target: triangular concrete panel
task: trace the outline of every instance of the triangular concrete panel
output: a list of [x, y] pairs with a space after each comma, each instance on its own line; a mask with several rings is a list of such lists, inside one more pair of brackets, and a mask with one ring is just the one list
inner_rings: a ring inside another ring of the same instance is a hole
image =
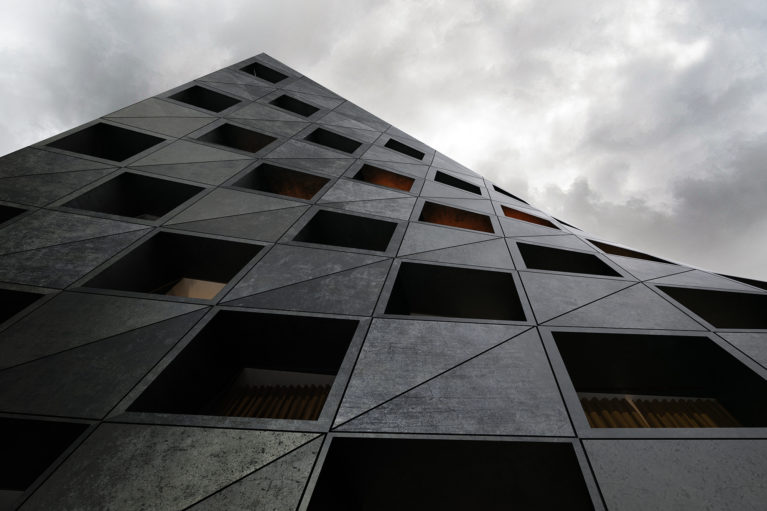
[[493, 236], [473, 231], [412, 222], [408, 226], [408, 227], [400, 247], [398, 255], [403, 256], [411, 254], [436, 250], [449, 247], [497, 239]]
[[131, 165], [145, 172], [213, 185], [219, 185], [227, 180], [242, 170], [251, 163], [249, 160], [235, 160], [231, 161], [206, 162], [177, 164], [166, 164], [142, 166]]
[[224, 300], [229, 301], [334, 273], [382, 261], [387, 258], [377, 256], [334, 251], [305, 247], [282, 245], [275, 245], [240, 281]]
[[308, 122], [300, 120], [264, 120], [242, 119], [232, 119], [239, 124], [258, 132], [279, 137], [291, 137], [302, 130], [310, 124]]
[[607, 279], [593, 278], [523, 271], [519, 274], [538, 323], [542, 323], [548, 320], [635, 284], [635, 282]]
[[689, 268], [672, 264], [662, 263], [629, 257], [612, 255], [608, 254], [606, 256], [638, 279], [644, 281], [691, 270]]
[[502, 342], [519, 334], [529, 327], [523, 326], [404, 320], [376, 319], [372, 323], [334, 423], [339, 425], [451, 368]]
[[37, 206], [45, 206], [113, 172], [114, 168], [65, 172], [50, 174], [37, 174], [23, 176], [0, 178], [0, 200], [4, 200], [14, 202]]
[[0, 345], [0, 367], [5, 368], [139, 328], [204, 308], [202, 305], [74, 292], [63, 292], [4, 331], [3, 341]]
[[503, 239], [497, 239], [433, 251], [414, 254], [407, 257], [414, 259], [429, 261], [487, 267], [509, 269], [515, 269], [507, 246]]
[[263, 103], [254, 102], [243, 107], [228, 114], [227, 117], [238, 119], [273, 120], [294, 121], [305, 121], [304, 117], [271, 106]]
[[317, 438], [261, 468], [252, 474], [214, 494], [188, 509], [192, 511], [216, 511], [224, 509], [261, 509], [273, 511], [295, 511], [321, 446], [323, 438]]
[[501, 216], [499, 220], [505, 236], [510, 237], [539, 236], [558, 236], [562, 234], [562, 231], [557, 229], [538, 225], [533, 223]]
[[94, 509], [110, 509], [117, 503], [124, 509], [182, 509], [221, 488], [236, 481], [313, 438], [314, 434], [227, 429], [124, 424], [102, 424], [63, 465], [64, 470], [56, 471], [25, 505], [29, 509], [70, 509], [81, 508], [83, 503]]
[[183, 223], [172, 225], [175, 229], [214, 234], [259, 241], [275, 242], [290, 228], [310, 206], [302, 206], [255, 213], [222, 217]]
[[745, 284], [723, 277], [699, 270], [694, 270], [686, 272], [680, 273], [652, 280], [652, 284], [665, 285], [673, 285], [693, 287], [699, 287], [721, 289], [753, 292], [754, 288]]
[[140, 118], [163, 117], [194, 117], [198, 118], [203, 117], [213, 118], [215, 117], [200, 110], [183, 106], [172, 102], [157, 98], [149, 98], [105, 116], [107, 118]]
[[222, 217], [247, 214], [286, 208], [291, 208], [305, 205], [305, 203], [266, 195], [223, 188], [217, 188], [167, 222], [170, 225]]
[[325, 206], [333, 208], [385, 217], [394, 218], [400, 220], [409, 220], [416, 202], [416, 198], [398, 198], [396, 199], [381, 199], [366, 201], [362, 201], [331, 203], [324, 204]]
[[103, 418], [124, 396], [195, 323], [200, 320], [206, 311], [200, 310], [109, 338], [26, 363], [0, 372], [0, 411], [17, 413], [36, 414], [98, 419]]
[[357, 315], [371, 315], [392, 262], [388, 260], [283, 287], [263, 293], [228, 302], [227, 305], [244, 307]]
[[77, 214], [73, 214], [47, 210], [39, 210], [0, 230], [0, 255], [78, 241], [121, 233], [146, 229], [146, 225], [110, 220]]
[[248, 84], [249, 85], [207, 81], [204, 85], [218, 90], [222, 92], [249, 99], [255, 100], [273, 92], [277, 89], [273, 87]]
[[27, 147], [4, 156], [0, 160], [0, 178], [37, 174], [45, 174], [101, 169], [112, 166], [101, 163], [31, 147]]
[[[318, 173], [336, 177], [341, 176], [354, 161], [354, 159], [348, 158], [324, 158], [320, 159], [304, 158], [282, 158], [271, 161], [266, 160], [267, 163], [288, 167], [292, 169]], [[270, 153], [270, 159], [273, 157]]]
[[240, 154], [184, 140], [178, 140], [154, 152], [132, 164], [134, 166], [204, 162], [240, 160], [250, 159], [250, 157]]
[[563, 234], [565, 235], [551, 236], [547, 236], [544, 238], [540, 236], [521, 237], [517, 237], [512, 240], [508, 240], [509, 244], [519, 241], [523, 241], [554, 246], [559, 247], [584, 251], [594, 251], [593, 248], [588, 245], [575, 235]]
[[147, 229], [72, 242], [3, 255], [0, 255], [0, 281], [55, 288], [65, 288], [145, 234]]
[[489, 215], [496, 215], [491, 201], [487, 199], [468, 199], [446, 198], [442, 198], [438, 202], [461, 209], [469, 210], [483, 213]]
[[533, 329], [514, 338], [369, 411], [338, 428], [343, 431], [367, 431], [452, 434], [471, 431], [475, 434], [504, 435], [534, 435], [571, 436], [573, 431], [553, 374], [537, 332]]
[[346, 101], [336, 108], [335, 112], [356, 120], [365, 124], [378, 131], [386, 131], [390, 125], [381, 119], [351, 102]]
[[121, 124], [177, 138], [184, 136], [215, 121], [215, 118], [185, 117], [122, 117], [114, 121]]
[[[289, 140], [268, 154], [268, 158], [291, 158], [314, 159], [323, 159], [321, 158], [336, 159], [342, 157], [344, 153], [298, 140]], [[350, 158], [350, 165], [353, 161]]]
[[767, 369], [767, 333], [758, 333], [754, 332], [746, 333], [719, 332], [718, 334], [725, 339], [731, 344]]
[[407, 198], [412, 197], [407, 194], [399, 192], [383, 187], [366, 184], [358, 181], [346, 179], [339, 179], [322, 197], [319, 202], [343, 202], [367, 200]]
[[684, 330], [706, 330], [701, 325], [642, 284], [638, 284], [608, 296], [574, 311], [558, 317], [545, 324], [552, 326], [566, 326], [653, 329]]

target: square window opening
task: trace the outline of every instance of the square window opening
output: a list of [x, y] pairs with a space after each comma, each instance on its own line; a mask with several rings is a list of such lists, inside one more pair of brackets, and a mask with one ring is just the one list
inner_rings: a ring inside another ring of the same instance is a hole
[[278, 83], [288, 78], [287, 75], [257, 62], [254, 62], [240, 69], [244, 72], [255, 76], [271, 83]]
[[86, 424], [10, 418], [0, 418], [0, 448], [2, 448], [3, 460], [0, 464], [0, 487], [5, 492], [18, 492], [19, 495], [31, 485], [87, 428]]
[[512, 509], [553, 509], [590, 510], [594, 508], [572, 444], [560, 442], [516, 442], [438, 439], [411, 439], [334, 437], [308, 505], [309, 511], [366, 509], [371, 511], [440, 509], [445, 511], [478, 509], [490, 511]]
[[555, 342], [591, 427], [658, 428], [767, 427], [767, 382], [707, 337], [569, 332], [553, 332]]
[[264, 247], [259, 245], [174, 233], [160, 232], [137, 247], [90, 280], [85, 285], [89, 287], [194, 298], [211, 299]]
[[525, 321], [526, 317], [511, 273], [444, 266], [403, 262], [400, 266], [385, 310], [387, 314], [418, 316], [431, 316], [519, 321]]
[[397, 226], [397, 223], [324, 210], [320, 210], [314, 216], [300, 231], [295, 237], [294, 241], [345, 247], [385, 252]]
[[352, 154], [362, 145], [362, 143], [352, 139], [324, 129], [322, 128], [318, 128], [304, 138], [306, 140], [340, 151]]
[[9, 206], [4, 205], [0, 205], [0, 225], [25, 212], [25, 209]]
[[481, 190], [479, 186], [467, 182], [437, 170], [434, 180], [436, 181], [474, 194], [481, 195]]
[[197, 138], [199, 140], [226, 147], [253, 153], [257, 152], [276, 140], [277, 138], [264, 134], [227, 123], [226, 123]]
[[393, 172], [366, 164], [355, 174], [354, 179], [390, 188], [409, 192], [414, 184], [415, 179]]
[[233, 184], [235, 186], [309, 200], [313, 198], [316, 193], [320, 191], [325, 184], [329, 182], [329, 179], [311, 174], [288, 169], [274, 165], [264, 163], [249, 172], [243, 177]]
[[241, 102], [241, 100], [198, 85], [195, 85], [169, 96], [171, 99], [217, 113], [222, 111]]
[[32, 304], [44, 295], [43, 294], [0, 288], [0, 323], [2, 323]]
[[285, 110], [295, 113], [304, 117], [309, 117], [318, 111], [319, 111], [319, 108], [284, 94], [269, 102], [273, 105]]
[[494, 231], [490, 217], [486, 215], [426, 201], [419, 217], [420, 221], [461, 228], [468, 229], [490, 233], [494, 233]]
[[750, 293], [663, 286], [658, 286], [659, 289], [703, 319], [717, 328], [752, 329], [767, 329], [767, 295], [754, 293]]
[[616, 246], [607, 243], [589, 239], [588, 241], [606, 253], [614, 255], [627, 257], [669, 264], [674, 264], [659, 258], [640, 252], [629, 249]]
[[502, 209], [505, 216], [511, 218], [552, 228], [559, 229], [557, 226], [548, 220], [531, 214], [502, 205]]
[[119, 162], [127, 159], [165, 141], [165, 139], [158, 137], [104, 123], [98, 123], [47, 144], [48, 146], [77, 153]]
[[620, 274], [596, 256], [591, 254], [518, 242], [517, 245], [527, 268], [532, 269], [563, 272], [587, 274], [620, 277]]
[[396, 151], [421, 161], [425, 157], [425, 153], [392, 138], [391, 138], [385, 143], [385, 147]]
[[528, 204], [527, 202], [516, 196], [506, 191], [495, 185], [493, 185], [494, 190], [497, 192], [507, 196], [513, 199], [523, 203]]
[[220, 311], [131, 405], [128, 411], [163, 413], [302, 420], [317, 420], [358, 325], [356, 320], [232, 311]]
[[201, 191], [202, 187], [142, 175], [129, 172], [125, 172], [84, 193], [63, 205], [72, 208], [147, 220], [155, 220], [165, 215]]

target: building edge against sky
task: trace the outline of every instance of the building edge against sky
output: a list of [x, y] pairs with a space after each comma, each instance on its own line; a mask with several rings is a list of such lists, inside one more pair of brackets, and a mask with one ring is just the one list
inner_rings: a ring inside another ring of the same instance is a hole
[[762, 509], [767, 497], [764, 481], [767, 463], [767, 284], [687, 267], [593, 237], [550, 215], [263, 53], [0, 158], [0, 425], [4, 446], [0, 509], [429, 509]]

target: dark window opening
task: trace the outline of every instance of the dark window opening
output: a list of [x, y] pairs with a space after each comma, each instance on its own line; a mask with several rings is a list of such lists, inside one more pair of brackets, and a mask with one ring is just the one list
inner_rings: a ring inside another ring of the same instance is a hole
[[592, 254], [517, 242], [517, 245], [527, 268], [533, 269], [609, 276], [620, 277], [621, 275], [596, 256]]
[[396, 151], [416, 159], [421, 160], [425, 157], [425, 153], [407, 145], [394, 139], [390, 138], [385, 144], [385, 147]]
[[195, 85], [170, 96], [171, 99], [214, 112], [220, 112], [228, 108], [241, 102], [239, 99], [196, 85]]
[[435, 509], [447, 511], [473, 509], [487, 511], [515, 509], [553, 509], [586, 510], [594, 509], [572, 444], [560, 442], [515, 442], [439, 439], [411, 439], [334, 437], [331, 443], [308, 506], [309, 511], [344, 511], [349, 510], [388, 511], [392, 510], [415, 511]]
[[356, 320], [232, 311], [220, 311], [136, 400], [130, 407], [129, 411], [305, 420], [317, 420], [358, 325]]
[[400, 174], [369, 165], [365, 164], [360, 169], [355, 175], [354, 179], [382, 186], [405, 191], [410, 191], [415, 181], [414, 179]]
[[243, 177], [233, 184], [235, 186], [309, 200], [327, 183], [329, 179], [311, 174], [288, 169], [274, 165], [264, 163], [249, 172]]
[[277, 83], [289, 77], [282, 73], [257, 62], [254, 62], [240, 69], [240, 70], [272, 83]]
[[556, 229], [559, 228], [551, 222], [543, 218], [533, 215], [502, 205], [502, 209], [505, 215], [505, 216], [519, 220], [544, 226]]
[[385, 312], [389, 314], [419, 316], [432, 316], [524, 321], [526, 317], [519, 298], [513, 277], [510, 273], [445, 266], [403, 262], [399, 269]]
[[499, 193], [500, 193], [520, 202], [527, 204], [527, 202], [516, 196], [506, 191], [495, 185], [493, 185], [494, 190]]
[[437, 170], [434, 180], [436, 181], [474, 194], [481, 195], [481, 190], [479, 186], [467, 182]]
[[21, 493], [31, 485], [87, 428], [87, 424], [8, 418], [0, 418], [0, 449], [2, 453], [2, 460], [0, 464], [0, 490], [17, 492]]
[[554, 338], [576, 392], [592, 427], [764, 427], [767, 423], [767, 382], [707, 337], [567, 332], [554, 332]]
[[7, 289], [0, 289], [0, 323], [4, 322], [36, 301], [44, 295], [30, 292]]
[[377, 251], [385, 251], [398, 224], [392, 222], [324, 210], [320, 210], [314, 216], [301, 230], [293, 240], [296, 241]]
[[165, 141], [165, 139], [135, 131], [103, 123], [98, 123], [47, 144], [48, 146], [77, 153], [119, 162], [127, 159]]
[[257, 152], [276, 140], [276, 138], [271, 136], [230, 124], [226, 123], [197, 138], [199, 140], [231, 148], [253, 153]]
[[717, 328], [756, 329], [767, 329], [767, 295], [736, 292], [732, 291], [721, 291], [675, 287], [658, 286], [659, 289], [684, 306]]
[[259, 245], [181, 234], [162, 232], [149, 239], [85, 284], [90, 287], [206, 299], [212, 299], [263, 247]]
[[202, 187], [126, 172], [92, 189], [63, 205], [67, 207], [128, 217], [150, 220], [155, 220], [165, 215], [204, 189]]
[[767, 290], [767, 282], [746, 278], [727, 275], [721, 275], [730, 279], [765, 290]]
[[491, 233], [495, 233], [489, 216], [460, 209], [430, 202], [426, 202], [419, 217], [420, 221], [461, 228], [474, 230]]
[[13, 207], [0, 204], [0, 225], [13, 218], [25, 212], [26, 210], [21, 208]]
[[269, 102], [273, 105], [305, 117], [308, 117], [317, 112], [319, 108], [284, 94]]
[[304, 139], [333, 149], [352, 154], [362, 145], [362, 143], [352, 139], [324, 129], [322, 128], [317, 128]]
[[662, 259], [643, 253], [629, 249], [616, 246], [606, 243], [589, 239], [588, 241], [606, 253], [614, 255], [634, 258], [663, 263], [672, 264]]

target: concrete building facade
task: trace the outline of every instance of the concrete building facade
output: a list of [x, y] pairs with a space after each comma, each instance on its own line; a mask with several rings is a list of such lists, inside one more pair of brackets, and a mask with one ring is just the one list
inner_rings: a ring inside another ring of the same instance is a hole
[[263, 53], [0, 158], [0, 480], [0, 509], [234, 509], [325, 510], [458, 509], [767, 510], [767, 287], [765, 283], [706, 272], [599, 239], [557, 219]]

